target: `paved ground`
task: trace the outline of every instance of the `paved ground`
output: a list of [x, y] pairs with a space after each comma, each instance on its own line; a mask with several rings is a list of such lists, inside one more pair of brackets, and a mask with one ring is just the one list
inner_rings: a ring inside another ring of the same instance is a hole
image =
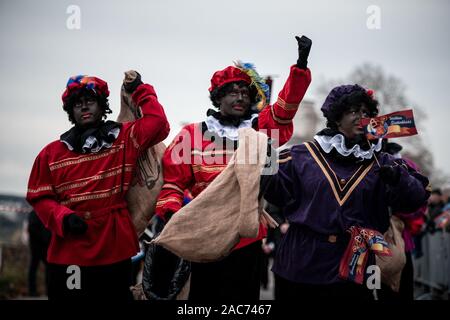
[[272, 266], [272, 259], [270, 259], [269, 262], [269, 276], [268, 285], [267, 289], [263, 289], [261, 286], [260, 297], [260, 299], [263, 300], [274, 300], [274, 293], [273, 295], [274, 287], [274, 281], [273, 272], [271, 271], [270, 270]]

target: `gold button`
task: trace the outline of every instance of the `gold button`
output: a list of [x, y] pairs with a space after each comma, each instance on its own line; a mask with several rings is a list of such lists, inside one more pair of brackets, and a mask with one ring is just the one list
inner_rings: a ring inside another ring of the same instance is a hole
[[335, 235], [329, 235], [328, 240], [330, 243], [336, 243], [337, 239], [337, 236]]
[[346, 182], [346, 180], [344, 179], [340, 179], [340, 182], [343, 186]]
[[86, 220], [91, 218], [91, 213], [89, 212], [85, 212], [84, 215], [84, 219], [86, 219]]

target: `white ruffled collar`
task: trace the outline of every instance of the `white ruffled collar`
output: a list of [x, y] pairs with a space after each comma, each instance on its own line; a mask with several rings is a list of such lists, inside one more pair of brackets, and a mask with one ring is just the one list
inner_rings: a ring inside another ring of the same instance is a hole
[[340, 154], [343, 156], [347, 156], [351, 155], [362, 160], [367, 159], [371, 159], [375, 152], [379, 152], [382, 147], [382, 139], [378, 139], [378, 142], [375, 144], [371, 144], [371, 147], [367, 150], [363, 150], [357, 143], [351, 148], [349, 150], [345, 144], [345, 137], [341, 134], [337, 134], [333, 136], [319, 135], [315, 135], [314, 138], [319, 144], [326, 153], [330, 153], [333, 148]]
[[206, 118], [205, 122], [209, 132], [210, 131], [216, 133], [219, 137], [223, 138], [227, 138], [234, 141], [237, 141], [239, 136], [237, 131], [242, 128], [251, 128], [253, 120], [259, 116], [255, 113], [251, 115], [250, 119], [243, 120], [238, 127], [234, 126], [226, 126], [221, 124], [218, 119], [211, 115]]

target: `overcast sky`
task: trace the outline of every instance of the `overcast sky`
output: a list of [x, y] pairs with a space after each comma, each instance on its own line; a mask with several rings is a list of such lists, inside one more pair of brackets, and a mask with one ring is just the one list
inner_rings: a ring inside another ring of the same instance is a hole
[[[116, 119], [119, 109], [119, 92], [124, 70], [137, 69], [145, 81], [154, 85], [160, 101], [164, 106], [172, 128], [170, 139], [179, 131], [181, 122], [201, 121], [210, 105], [207, 91], [212, 73], [227, 66], [237, 59], [253, 62], [260, 73], [277, 75], [274, 88], [276, 94], [287, 77], [290, 65], [295, 63], [297, 56], [297, 45], [294, 36], [305, 34], [313, 40], [309, 63], [314, 78], [306, 97], [315, 100], [316, 89], [322, 78], [344, 78], [358, 65], [368, 61], [382, 66], [386, 72], [399, 77], [407, 86], [407, 98], [421, 106], [428, 115], [427, 130], [423, 136], [435, 158], [436, 165], [450, 174], [450, 156], [447, 126], [450, 115], [447, 97], [450, 91], [449, 16], [450, 0], [408, 1], [320, 1], [281, 0], [273, 1], [214, 0], [104, 1], [0, 1], [0, 122], [0, 192], [24, 195], [31, 166], [38, 152], [70, 127], [66, 114], [62, 109], [60, 97], [69, 76], [76, 74], [96, 75], [107, 81], [111, 92], [110, 104], [114, 112], [109, 119]], [[366, 12], [371, 4], [380, 9], [380, 29], [369, 29], [366, 24], [375, 11]], [[76, 5], [80, 10], [80, 29], [70, 29], [67, 25], [74, 27], [73, 12], [67, 13], [69, 5]], [[323, 101], [315, 101], [317, 110]]]

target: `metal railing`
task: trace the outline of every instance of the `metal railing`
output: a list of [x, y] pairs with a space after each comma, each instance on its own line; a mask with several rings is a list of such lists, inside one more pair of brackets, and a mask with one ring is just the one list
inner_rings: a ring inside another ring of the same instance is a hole
[[423, 255], [421, 257], [413, 259], [414, 265], [414, 277], [416, 285], [422, 286], [424, 290], [423, 294], [419, 295], [416, 299], [420, 300], [438, 298], [447, 299], [450, 295], [450, 232], [439, 230], [432, 233], [426, 233], [421, 239]]

